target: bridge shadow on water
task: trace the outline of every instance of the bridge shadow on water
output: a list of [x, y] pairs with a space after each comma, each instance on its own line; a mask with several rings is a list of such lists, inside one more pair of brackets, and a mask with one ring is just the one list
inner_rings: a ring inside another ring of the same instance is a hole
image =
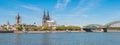
[[[98, 28], [93, 28], [95, 29], [91, 28], [84, 28], [83, 30], [87, 32], [95, 32], [93, 30]], [[103, 31], [101, 32], [107, 32], [107, 28], [101, 28], [98, 30], [102, 29]], [[99, 32], [100, 32], [100, 31], [99, 30]]]
[[90, 29], [86, 29], [88, 28], [82, 30], [85, 30], [83, 31], [90, 32], [94, 32]]

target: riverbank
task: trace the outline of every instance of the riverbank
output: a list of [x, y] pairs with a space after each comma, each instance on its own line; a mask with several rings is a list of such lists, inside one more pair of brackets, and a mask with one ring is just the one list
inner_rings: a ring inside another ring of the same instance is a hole
[[[85, 31], [0, 31], [0, 33], [46, 33], [50, 32], [50, 33], [63, 32], [87, 32]], [[107, 30], [107, 32], [120, 32], [120, 30]], [[92, 31], [95, 32], [102, 32], [100, 31]]]
[[2, 31], [4, 30], [1, 31], [0, 29], [0, 33], [14, 33], [14, 31], [13, 30], [9, 31]]
[[[86, 32], [84, 31], [24, 31], [26, 32], [21, 31], [18, 31], [14, 33], [51, 33], [64, 32]], [[106, 32], [120, 32], [120, 30], [109, 30]], [[98, 32], [102, 32], [100, 31], [95, 31]]]
[[107, 32], [120, 32], [120, 30], [107, 30]]
[[17, 31], [13, 33], [50, 33], [48, 32], [52, 33], [61, 32], [86, 32], [84, 31], [24, 31], [26, 32], [21, 31]]

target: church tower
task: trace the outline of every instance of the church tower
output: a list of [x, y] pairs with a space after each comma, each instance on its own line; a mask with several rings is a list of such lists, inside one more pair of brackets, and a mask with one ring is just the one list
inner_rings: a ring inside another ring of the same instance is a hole
[[11, 29], [10, 28], [10, 24], [8, 20], [7, 25], [7, 30]]
[[7, 21], [7, 25], [10, 25], [9, 21]]
[[44, 10], [44, 12], [42, 20], [42, 26], [47, 26], [47, 24], [48, 26], [47, 21], [50, 20], [49, 12], [47, 10], [47, 14]]
[[44, 26], [46, 21], [46, 17], [45, 10], [43, 15], [42, 22], [42, 26]]
[[16, 17], [16, 25], [19, 25], [20, 24], [20, 20], [21, 18], [18, 12], [18, 15]]
[[47, 11], [47, 20], [50, 20], [49, 11]]
[[43, 15], [42, 22], [42, 26], [55, 26], [56, 24], [57, 23], [53, 20], [51, 18], [49, 14], [49, 12], [48, 10], [46, 14], [45, 10]]

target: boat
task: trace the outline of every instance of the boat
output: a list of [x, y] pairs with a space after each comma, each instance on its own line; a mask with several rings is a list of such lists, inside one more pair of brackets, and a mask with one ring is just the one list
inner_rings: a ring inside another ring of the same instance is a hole
[[0, 33], [14, 33], [14, 30], [6, 31], [0, 30]]

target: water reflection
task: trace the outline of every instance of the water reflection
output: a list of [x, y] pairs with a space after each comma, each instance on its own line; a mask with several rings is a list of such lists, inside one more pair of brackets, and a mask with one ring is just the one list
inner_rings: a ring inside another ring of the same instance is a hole
[[25, 34], [17, 34], [11, 33], [13, 34], [0, 34], [0, 45], [120, 45], [119, 41], [120, 43], [120, 35], [119, 37], [120, 33], [47, 33], [33, 34], [29, 33]]
[[50, 45], [50, 33], [44, 33], [43, 36], [42, 41], [42, 45]]
[[21, 45], [21, 38], [20, 35], [22, 34], [15, 34], [15, 45]]

